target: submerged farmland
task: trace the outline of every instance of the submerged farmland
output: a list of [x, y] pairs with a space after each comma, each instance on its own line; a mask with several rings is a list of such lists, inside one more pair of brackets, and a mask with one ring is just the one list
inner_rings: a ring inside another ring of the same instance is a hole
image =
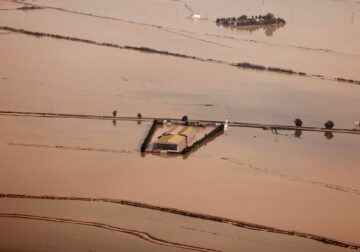
[[20, 1], [0, 0], [0, 237], [0, 251], [125, 251], [282, 252], [292, 251], [339, 252], [359, 250], [360, 210], [359, 157], [360, 57], [360, 5], [353, 1], [292, 1], [270, 0], [260, 1], [154, 0]]

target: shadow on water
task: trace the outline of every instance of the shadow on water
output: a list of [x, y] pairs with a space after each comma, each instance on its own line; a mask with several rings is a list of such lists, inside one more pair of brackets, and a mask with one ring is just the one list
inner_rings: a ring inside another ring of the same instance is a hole
[[225, 131], [223, 130], [218, 132], [212, 136], [207, 138], [200, 144], [195, 147], [195, 148], [183, 155], [183, 159], [187, 159], [189, 156], [190, 155], [197, 151], [200, 148], [207, 145], [207, 144], [211, 142], [220, 136], [224, 134]]
[[296, 129], [293, 135], [293, 136], [297, 138], [301, 138], [302, 134], [302, 130], [298, 129]]
[[[293, 135], [284, 134], [280, 134], [276, 129], [272, 129], [272, 133], [277, 136], [279, 135], [284, 136], [289, 136], [297, 138], [301, 138], [303, 135], [303, 130], [299, 129], [295, 129], [295, 130]], [[325, 133], [324, 131], [324, 137], [328, 140], [330, 140], [334, 138], [334, 133], [330, 131], [326, 131]], [[263, 129], [266, 130], [268, 129]]]
[[334, 136], [333, 132], [329, 131], [324, 133], [325, 138], [329, 140], [334, 138]]
[[[112, 121], [113, 126], [117, 126], [117, 121], [118, 120], [114, 119]], [[137, 120], [136, 122], [139, 127], [142, 123], [142, 121], [141, 120]]]
[[284, 24], [273, 24], [275, 25], [261, 26], [249, 26], [231, 27], [224, 27], [227, 29], [234, 31], [247, 32], [252, 33], [260, 30], [264, 30], [265, 35], [269, 37], [273, 36], [276, 30], [277, 30], [286, 25]]

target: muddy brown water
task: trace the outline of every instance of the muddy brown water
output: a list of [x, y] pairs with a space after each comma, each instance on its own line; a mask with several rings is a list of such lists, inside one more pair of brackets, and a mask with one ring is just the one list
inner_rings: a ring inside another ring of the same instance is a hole
[[[195, 1], [187, 4], [194, 6], [194, 10], [209, 18], [206, 20], [194, 21], [188, 18], [190, 11], [183, 7], [183, 2], [160, 1], [149, 3], [145, 1], [133, 1], [129, 3], [125, 1], [108, 1], [99, 8], [97, 1], [89, 1], [86, 5], [67, 1], [55, 2], [45, 0], [36, 2], [40, 5], [59, 8], [63, 10], [50, 9], [31, 11], [21, 11], [3, 12], [0, 18], [2, 24], [31, 30], [71, 35], [126, 45], [139, 45], [191, 55], [235, 62], [241, 62], [245, 61], [265, 65], [292, 69], [298, 71], [334, 77], [342, 77], [352, 79], [360, 79], [357, 69], [360, 63], [360, 49], [357, 42], [360, 38], [359, 27], [360, 5], [355, 3], [317, 0], [286, 3], [278, 0], [266, 1], [265, 10], [287, 19], [287, 25], [274, 31], [272, 36], [267, 36], [263, 29], [251, 32], [246, 29], [228, 29], [221, 27], [217, 27], [213, 21], [218, 17], [238, 16], [244, 13], [251, 15], [257, 15], [262, 13], [261, 1], [225, 1], [221, 4], [214, 2]], [[101, 19], [87, 14], [112, 18], [117, 20]], [[143, 8], [150, 4], [151, 8]]]
[[[333, 139], [328, 139], [321, 134], [308, 132], [304, 133], [300, 139], [292, 136], [277, 135], [258, 129], [233, 129], [201, 148], [186, 159], [179, 157], [167, 158], [151, 155], [142, 156], [139, 152], [140, 138], [144, 136], [150, 124], [146, 123], [139, 125], [135, 122], [120, 122], [115, 126], [109, 121], [65, 119], [1, 117], [2, 143], [1, 147], [2, 177], [0, 191], [14, 193], [43, 194], [94, 197], [106, 197], [127, 199], [222, 216], [289, 229], [318, 234], [357, 243], [358, 231], [357, 213], [360, 209], [357, 164], [360, 158], [356, 154], [360, 148], [357, 136], [339, 135], [335, 134]], [[103, 151], [103, 149], [124, 150], [123, 153]]]
[[[125, 199], [212, 214], [281, 228], [322, 235], [359, 244], [360, 222], [360, 190], [358, 165], [360, 149], [358, 136], [304, 132], [274, 132], [257, 129], [233, 129], [201, 148], [186, 159], [179, 157], [168, 158], [152, 155], [140, 156], [139, 147], [149, 127], [149, 123], [98, 121], [92, 120], [26, 118], [0, 116], [0, 193], [47, 194], [92, 197], [108, 197]], [[47, 38], [36, 38], [21, 34], [5, 33], [0, 36], [0, 110], [109, 115], [115, 108], [120, 116], [135, 116], [138, 112], [151, 117], [181, 117], [185, 114], [192, 118], [221, 120], [227, 118], [236, 121], [290, 125], [296, 117], [303, 119], [305, 126], [322, 126], [325, 121], [333, 120], [338, 128], [352, 128], [354, 121], [360, 120], [360, 86], [318, 79], [239, 69], [221, 64], [157, 55]], [[126, 46], [144, 46], [177, 53], [232, 62], [246, 61], [327, 76], [360, 79], [358, 69], [360, 65], [359, 30], [360, 3], [345, 1], [293, 1], [265, 0], [264, 9], [288, 20], [286, 26], [278, 28], [269, 37], [264, 30], [231, 30], [216, 26], [211, 20], [217, 17], [237, 16], [239, 11], [258, 15], [262, 10], [262, 1], [141, 1], [105, 1], [100, 4], [94, 0], [84, 2], [39, 0], [31, 3], [62, 8], [69, 11], [46, 9], [30, 11], [0, 11], [0, 25], [76, 37]], [[33, 222], [1, 220], [6, 227], [22, 227], [29, 230]], [[187, 18], [193, 11], [209, 17], [208, 21], [202, 20], [195, 22]], [[0, 9], [18, 7], [15, 3], [0, 0]], [[87, 14], [109, 17], [122, 20], [98, 18]], [[273, 236], [277, 245], [285, 242]], [[56, 224], [47, 224], [44, 228], [55, 228]], [[91, 232], [87, 228], [73, 232]]]
[[[5, 251], [17, 250], [30, 251], [87, 250], [95, 250], [118, 251], [120, 243], [128, 251], [153, 251], [236, 251], [240, 248], [250, 251], [286, 251], [290, 248], [295, 251], [348, 251], [347, 249], [328, 245], [314, 241], [297, 237], [262, 232], [236, 227], [226, 224], [207, 221], [145, 209], [109, 203], [54, 200], [14, 199], [2, 199], [0, 201], [0, 218], [1, 248]], [[146, 236], [140, 237], [132, 234], [141, 234]], [[127, 233], [120, 230], [130, 231]]]
[[[144, 115], [163, 117], [182, 117], [185, 113], [194, 118], [209, 119], [228, 119], [236, 121], [282, 124], [291, 124], [296, 117], [302, 118], [306, 126], [322, 126], [326, 120], [333, 120], [337, 127], [350, 128], [358, 118], [360, 103], [359, 96], [360, 88], [356, 85], [270, 73], [242, 70], [224, 65], [158, 55], [152, 55], [136, 52], [45, 38], [36, 38], [18, 34], [12, 34], [2, 37], [2, 55], [8, 59], [1, 62], [1, 81], [4, 96], [0, 103], [3, 110], [8, 110], [68, 113], [81, 113], [110, 115], [115, 108], [121, 115], [136, 115], [139, 111]], [[203, 106], [210, 103], [214, 106]]]

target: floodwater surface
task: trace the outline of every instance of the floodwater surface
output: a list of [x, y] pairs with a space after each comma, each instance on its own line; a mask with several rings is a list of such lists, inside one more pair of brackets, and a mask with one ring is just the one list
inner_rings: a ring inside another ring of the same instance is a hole
[[3, 110], [32, 111], [43, 112], [111, 115], [113, 110], [117, 108], [119, 115], [134, 116], [140, 111], [144, 116], [157, 117], [182, 117], [185, 113], [192, 118], [221, 120], [226, 118], [236, 121], [281, 124], [292, 124], [295, 117], [301, 117], [307, 126], [321, 126], [329, 119], [335, 122], [336, 127], [353, 128], [353, 122], [359, 119], [360, 98], [360, 89], [358, 85], [301, 77], [239, 69], [222, 64], [195, 61], [190, 59], [179, 59], [175, 57], [156, 55], [47, 38], [36, 38], [18, 34], [10, 34], [1, 38], [2, 44], [1, 53], [8, 61], [0, 61], [0, 80], [2, 91], [0, 105]]
[[[100, 4], [96, 1], [87, 1], [85, 5], [81, 2], [67, 1], [49, 1], [45, 0], [35, 2], [42, 6], [53, 8], [28, 11], [17, 10], [1, 12], [0, 21], [2, 25], [42, 32], [59, 34], [131, 46], [142, 46], [200, 57], [209, 58], [231, 62], [249, 62], [262, 65], [277, 67], [288, 68], [298, 71], [332, 77], [340, 77], [359, 80], [360, 49], [358, 41], [360, 40], [360, 4], [342, 1], [327, 1], [323, 0], [311, 1], [296, 1], [286, 2], [279, 0], [265, 1], [264, 9], [261, 0], [253, 1], [197, 1], [184, 2], [180, 1], [105, 1]], [[214, 21], [219, 17], [237, 17], [243, 14], [254, 15], [262, 14], [264, 12], [272, 12], [277, 16], [284, 18], [287, 22], [285, 26], [274, 31], [268, 31], [261, 29], [251, 32], [247, 29], [229, 29], [221, 27], [217, 27]], [[194, 21], [188, 17], [194, 12], [199, 12], [207, 20], [200, 20]]]
[[[3, 181], [0, 186], [0, 192], [73, 196], [94, 197], [106, 197], [132, 200], [222, 216], [287, 229], [317, 234], [354, 242], [358, 242], [358, 232], [360, 228], [358, 220], [360, 188], [357, 179], [360, 175], [356, 165], [360, 160], [357, 154], [360, 148], [359, 136], [336, 134], [331, 140], [318, 133], [303, 132], [301, 138], [293, 137], [292, 132], [284, 131], [277, 135], [258, 129], [231, 128], [226, 134], [219, 137], [185, 159], [178, 157], [167, 158], [151, 154], [142, 156], [139, 152], [141, 142], [151, 124], [119, 121], [115, 127], [111, 121], [9, 117], [1, 117], [3, 132], [1, 150], [2, 169], [1, 174]], [[13, 158], [20, 155], [21, 159]]]
[[[353, 129], [360, 118], [360, 86], [332, 78], [360, 80], [360, 1], [317, 0], [313, 1], [252, 0], [124, 1], [105, 0], [73, 1], [12, 1], [0, 0], [0, 69], [0, 111], [17, 111], [101, 115], [111, 116], [115, 109], [119, 116], [136, 116], [139, 112], [146, 118], [180, 118], [186, 114], [190, 119], [221, 120], [254, 123], [292, 125], [295, 118], [301, 118], [305, 126], [322, 127], [327, 120], [333, 120], [336, 128]], [[113, 120], [88, 120], [80, 119], [19, 117], [0, 115], [0, 193], [122, 199], [228, 218], [281, 229], [318, 235], [341, 241], [360, 244], [360, 185], [359, 181], [360, 143], [358, 134], [343, 134], [230, 127], [228, 131], [188, 156], [171, 157], [140, 153], [139, 149], [150, 127], [149, 122]], [[0, 199], [0, 251], [116, 250], [120, 247], [132, 251], [183, 251], [184, 247], [173, 247], [140, 239], [139, 234], [111, 231], [86, 225], [95, 222], [149, 233], [161, 239], [209, 249], [229, 251], [340, 251], [345, 249], [305, 238], [251, 230], [203, 220], [126, 206], [114, 206], [106, 203], [54, 201], [39, 199]], [[220, 17], [261, 14], [271, 12], [287, 21], [284, 27], [232, 29], [217, 26], [214, 20]], [[306, 76], [236, 68], [233, 63], [244, 62], [305, 72]], [[199, 12], [202, 20], [192, 20], [188, 16]], [[68, 219], [61, 224], [56, 218]], [[45, 222], [39, 216], [49, 218]], [[14, 217], [5, 214], [19, 214]]]
[[119, 251], [119, 244], [121, 244], [121, 250], [132, 251], [143, 251], [145, 246], [147, 251], [237, 251], [240, 247], [249, 251], [295, 251], [347, 251], [347, 249], [331, 246], [307, 239], [291, 236], [275, 234], [231, 226], [231, 225], [160, 212], [152, 210], [111, 203], [71, 201], [61, 200], [7, 199], [0, 199], [0, 248], [4, 251], [20, 250], [25, 251], [40, 251], [79, 250], [94, 251], [98, 250], [105, 251]]

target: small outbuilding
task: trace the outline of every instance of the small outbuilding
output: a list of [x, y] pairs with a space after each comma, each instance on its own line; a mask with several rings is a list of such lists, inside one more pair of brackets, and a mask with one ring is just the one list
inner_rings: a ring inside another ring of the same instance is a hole
[[194, 19], [199, 19], [197, 20], [201, 19], [201, 15], [197, 13], [195, 13], [191, 15], [191, 18]]

